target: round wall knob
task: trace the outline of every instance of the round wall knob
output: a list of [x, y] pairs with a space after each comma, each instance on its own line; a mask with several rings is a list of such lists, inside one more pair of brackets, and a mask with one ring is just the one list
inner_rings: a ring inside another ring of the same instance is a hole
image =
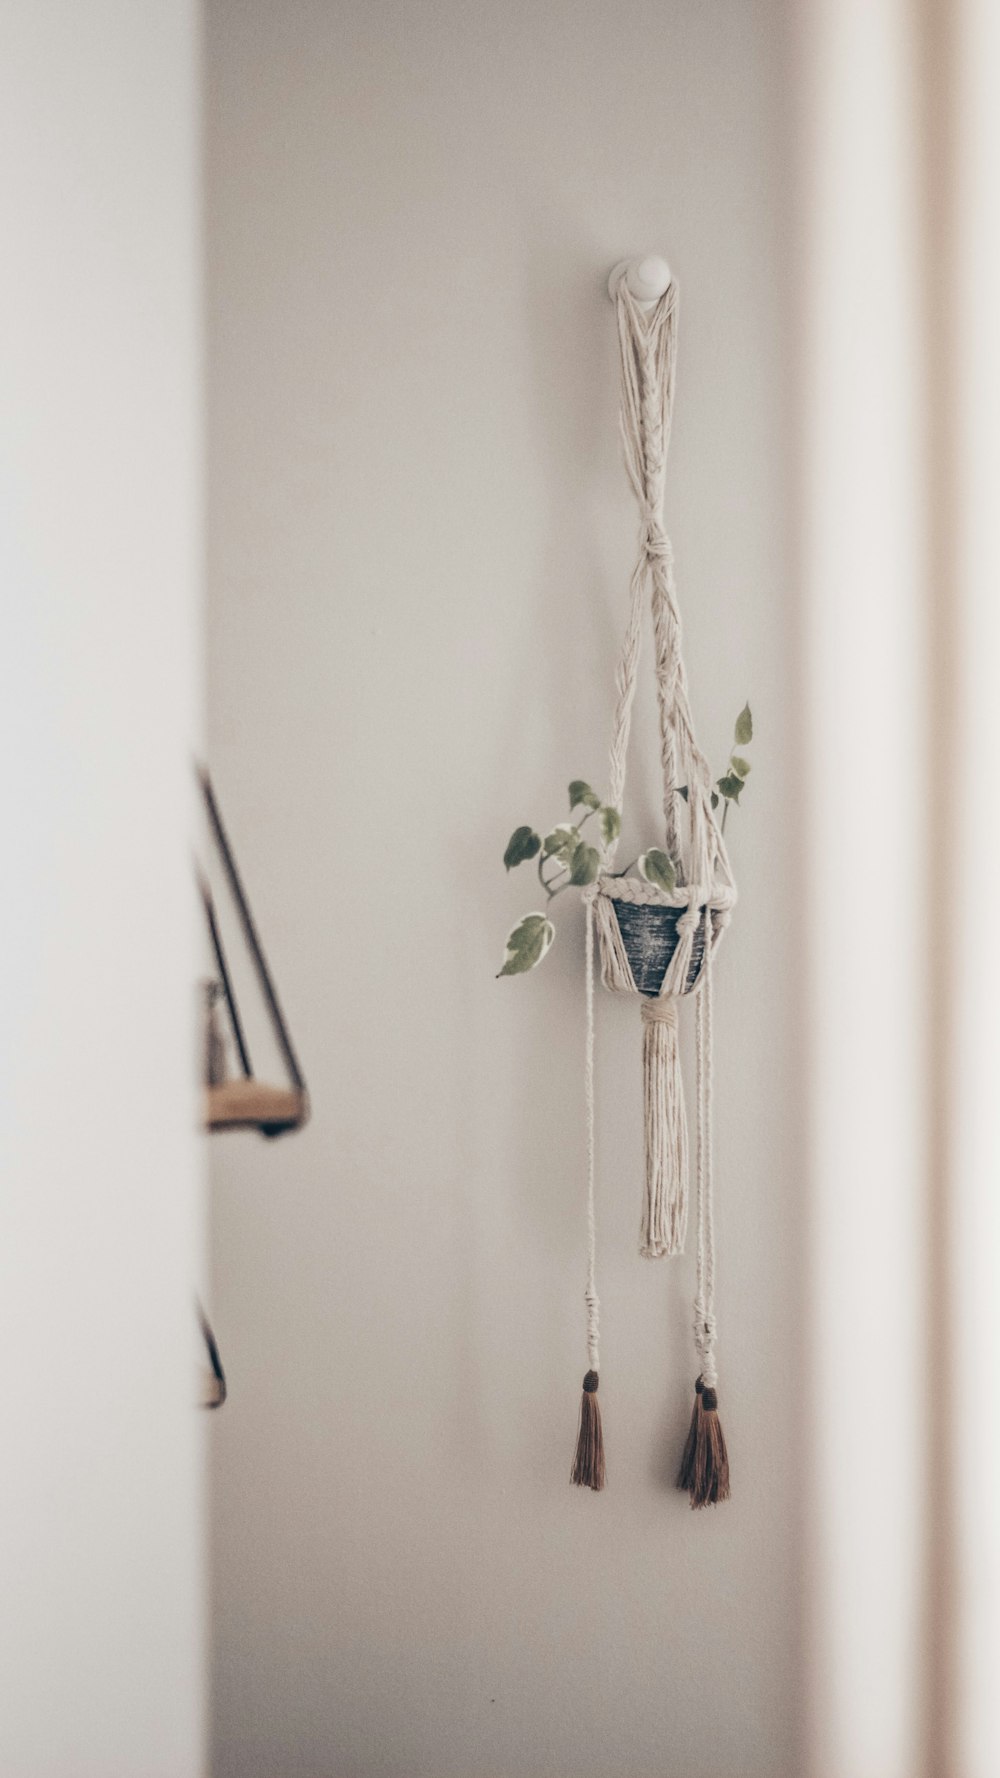
[[672, 275], [667, 261], [660, 256], [652, 255], [642, 258], [619, 262], [612, 271], [609, 278], [609, 292], [613, 297], [616, 283], [624, 270], [629, 290], [638, 302], [648, 305], [656, 302], [669, 286]]

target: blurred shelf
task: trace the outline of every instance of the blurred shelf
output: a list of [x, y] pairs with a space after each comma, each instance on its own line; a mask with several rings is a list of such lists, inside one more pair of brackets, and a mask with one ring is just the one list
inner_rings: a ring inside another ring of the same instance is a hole
[[308, 1101], [306, 1093], [301, 1089], [270, 1086], [253, 1078], [228, 1081], [205, 1089], [204, 1110], [204, 1128], [210, 1132], [240, 1129], [255, 1129], [270, 1137], [302, 1127], [308, 1117]]

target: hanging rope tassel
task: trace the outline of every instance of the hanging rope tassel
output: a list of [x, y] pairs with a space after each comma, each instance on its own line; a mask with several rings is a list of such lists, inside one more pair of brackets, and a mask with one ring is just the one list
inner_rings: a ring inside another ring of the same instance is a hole
[[585, 1099], [586, 1103], [588, 1260], [585, 1298], [587, 1309], [587, 1347], [589, 1367], [584, 1378], [578, 1438], [571, 1479], [574, 1484], [600, 1491], [605, 1487], [606, 1468], [600, 1407], [597, 1397], [599, 1382], [599, 1301], [596, 1290], [595, 1122], [594, 1099], [594, 891], [585, 893], [586, 939], [585, 962], [586, 974]]
[[688, 1214], [688, 1134], [679, 1052], [676, 1001], [665, 996], [642, 998], [644, 1107], [646, 1178], [639, 1252], [645, 1257], [656, 1258], [683, 1252]]
[[678, 1477], [678, 1485], [689, 1492], [693, 1509], [715, 1504], [730, 1498], [730, 1476], [728, 1452], [718, 1413], [717, 1374], [715, 1359], [713, 1170], [711, 1113], [712, 1087], [712, 957], [714, 937], [708, 908], [705, 913], [705, 952], [702, 976], [697, 992], [696, 1023], [697, 1123], [697, 1211], [698, 1225], [694, 1338], [700, 1362], [694, 1409]]
[[730, 1499], [729, 1461], [726, 1444], [717, 1410], [717, 1395], [714, 1388], [703, 1386], [701, 1394], [701, 1409], [698, 1419], [691, 1476], [689, 1485], [691, 1504], [694, 1509]]
[[589, 1370], [584, 1377], [578, 1442], [571, 1478], [574, 1484], [600, 1491], [605, 1487], [605, 1459], [601, 1416], [597, 1395], [599, 1378], [597, 1371]]
[[695, 1472], [695, 1458], [698, 1436], [702, 1415], [702, 1400], [703, 1384], [700, 1376], [695, 1385], [695, 1399], [689, 1428], [677, 1480], [677, 1488], [686, 1491], [691, 1489]]

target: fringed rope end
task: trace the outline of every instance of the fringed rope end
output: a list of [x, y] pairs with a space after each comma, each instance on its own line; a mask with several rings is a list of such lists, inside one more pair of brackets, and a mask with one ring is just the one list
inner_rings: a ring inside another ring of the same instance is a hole
[[584, 1377], [578, 1440], [571, 1480], [574, 1484], [600, 1491], [605, 1487], [605, 1457], [600, 1409], [597, 1397], [598, 1373], [590, 1369]]
[[683, 1252], [688, 1217], [688, 1134], [678, 1041], [676, 1000], [662, 996], [642, 998], [645, 1153], [646, 1180], [640, 1236], [641, 1256], [656, 1258]]
[[689, 1427], [676, 1484], [680, 1490], [689, 1491], [693, 1483], [696, 1445], [702, 1413], [702, 1396], [703, 1384], [700, 1375], [695, 1383], [695, 1398]]
[[717, 1394], [715, 1388], [703, 1386], [700, 1397], [700, 1411], [696, 1409], [698, 1419], [691, 1465], [690, 1479], [688, 1484], [692, 1508], [698, 1508], [719, 1503], [730, 1498], [730, 1475], [727, 1448], [718, 1413]]

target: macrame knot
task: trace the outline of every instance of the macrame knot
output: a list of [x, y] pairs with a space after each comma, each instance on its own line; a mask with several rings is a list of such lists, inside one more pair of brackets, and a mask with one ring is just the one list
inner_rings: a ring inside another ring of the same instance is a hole
[[646, 560], [651, 564], [657, 561], [671, 563], [673, 559], [672, 545], [669, 538], [656, 518], [651, 518], [647, 523], [644, 531], [643, 548]]
[[691, 891], [691, 899], [685, 911], [678, 920], [677, 929], [679, 935], [692, 936], [700, 925], [702, 919], [701, 908], [704, 897], [702, 891], [694, 887]]
[[694, 1329], [696, 1340], [699, 1345], [713, 1343], [716, 1335], [716, 1317], [713, 1309], [707, 1308], [703, 1298], [698, 1297], [694, 1305]]
[[717, 1332], [716, 1318], [713, 1310], [706, 1307], [704, 1300], [700, 1298], [696, 1301], [693, 1328], [696, 1348], [701, 1362], [702, 1379], [706, 1385], [714, 1384], [717, 1380], [714, 1362], [714, 1349]]
[[675, 1028], [677, 1024], [677, 1016], [676, 1001], [674, 997], [665, 995], [645, 996], [641, 999], [641, 1017], [646, 1024], [663, 1023]]

